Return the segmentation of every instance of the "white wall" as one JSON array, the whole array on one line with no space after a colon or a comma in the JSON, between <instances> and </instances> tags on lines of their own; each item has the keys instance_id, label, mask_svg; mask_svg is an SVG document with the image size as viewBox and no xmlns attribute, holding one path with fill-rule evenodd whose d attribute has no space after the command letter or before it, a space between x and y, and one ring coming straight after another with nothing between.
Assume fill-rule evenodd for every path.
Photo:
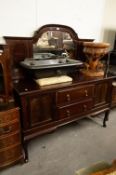
<instances>
[{"instance_id":1,"label":"white wall","mask_svg":"<svg viewBox=\"0 0 116 175\"><path fill-rule=\"evenodd\" d=\"M0 0L0 36L6 35L17 36L30 36L35 28L36 19L35 4L35 0Z\"/></svg>"},{"instance_id":2,"label":"white wall","mask_svg":"<svg viewBox=\"0 0 116 175\"><path fill-rule=\"evenodd\" d=\"M102 38L104 38L100 36L103 36L102 32L104 13L105 7L106 9L105 2L108 1L114 1L112 0L59 0L48 0L50 1L44 0L9 0L11 1L5 0L0 0L0 21L1 25L0 30L0 36L32 36L33 33L36 29L45 24L52 23L57 23L67 25L75 29L75 30L78 34L80 38L93 38L97 40L98 41Z\"/></svg>"},{"instance_id":3,"label":"white wall","mask_svg":"<svg viewBox=\"0 0 116 175\"><path fill-rule=\"evenodd\" d=\"M111 45L110 49L112 49L114 45L114 41L116 32L116 0L105 0L105 9L103 19L101 34L100 38L102 38L100 39L106 42L109 42Z\"/></svg>"},{"instance_id":4,"label":"white wall","mask_svg":"<svg viewBox=\"0 0 116 175\"><path fill-rule=\"evenodd\" d=\"M38 15L37 24L39 25L43 25L46 23L59 23L63 24L68 25L74 28L78 34L80 38L92 38L99 39L99 36L101 28L102 18L104 10L104 5L105 1L103 0L67 0L58 0L60 1L54 0L45 1L47 0L38 0Z\"/></svg>"}]
</instances>

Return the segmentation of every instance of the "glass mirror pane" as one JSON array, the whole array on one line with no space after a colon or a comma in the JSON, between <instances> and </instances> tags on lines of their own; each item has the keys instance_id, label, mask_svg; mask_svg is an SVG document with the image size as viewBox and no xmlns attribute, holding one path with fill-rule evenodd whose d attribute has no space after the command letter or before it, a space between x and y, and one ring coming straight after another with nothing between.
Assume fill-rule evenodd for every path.
<instances>
[{"instance_id":1,"label":"glass mirror pane","mask_svg":"<svg viewBox=\"0 0 116 175\"><path fill-rule=\"evenodd\" d=\"M34 53L39 52L47 52L54 53L58 55L58 54L61 55L62 53L67 51L68 50L73 50L74 52L74 45L73 40L70 35L69 33L58 30L49 31L49 30L43 33L42 34L38 39L38 40L34 45Z\"/></svg>"},{"instance_id":2,"label":"glass mirror pane","mask_svg":"<svg viewBox=\"0 0 116 175\"><path fill-rule=\"evenodd\" d=\"M48 48L56 48L60 49L63 48L63 44L67 41L72 41L70 34L64 32L58 31L50 31L43 33L41 37L39 39L37 43L37 46L41 48L47 47Z\"/></svg>"}]
</instances>

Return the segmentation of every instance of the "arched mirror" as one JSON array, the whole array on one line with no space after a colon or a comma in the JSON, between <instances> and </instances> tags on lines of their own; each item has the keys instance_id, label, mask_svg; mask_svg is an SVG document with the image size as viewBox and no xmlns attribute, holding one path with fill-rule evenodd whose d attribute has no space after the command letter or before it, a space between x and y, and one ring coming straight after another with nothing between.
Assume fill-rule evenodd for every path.
<instances>
[{"instance_id":1,"label":"arched mirror","mask_svg":"<svg viewBox=\"0 0 116 175\"><path fill-rule=\"evenodd\" d=\"M34 76L35 75L35 73L37 78L41 76L42 75L42 77L51 76L62 74L66 74L72 71L78 67L82 66L83 63L77 58L77 43L78 37L75 31L71 28L67 26L54 24L48 24L50 25L45 25L38 29L34 34L32 38L32 43L33 54L32 59L28 58L27 58L23 61L21 61L20 65L27 69L31 71L29 72L34 72ZM44 71L45 75L43 75Z\"/></svg>"},{"instance_id":2,"label":"arched mirror","mask_svg":"<svg viewBox=\"0 0 116 175\"><path fill-rule=\"evenodd\" d=\"M54 24L48 24L50 25L45 25L40 28L40 29L35 32L33 39L34 42L33 47L34 55L36 58L37 54L42 58L39 59L43 59L45 58L45 54L40 55L42 54L39 53L50 53L46 56L53 56L53 54L59 56L68 56L73 59L77 59L76 54L77 50L75 41L79 38L78 37L74 30L71 28L67 26Z\"/></svg>"},{"instance_id":3,"label":"arched mirror","mask_svg":"<svg viewBox=\"0 0 116 175\"><path fill-rule=\"evenodd\" d=\"M89 39L80 39L75 31L70 27L65 25L57 24L48 24L41 27L37 30L36 30L32 36L33 37L11 37L5 36L4 38L10 49L11 58L13 70L12 77L14 81L24 77L27 75L27 72L37 74L37 78L40 77L53 76L57 74L57 72L61 72L61 74L68 74L71 70L73 71L83 65L84 56L83 51L83 42L86 41L92 41ZM45 76L42 74L45 73ZM26 76L29 77L31 76Z\"/></svg>"}]
</instances>

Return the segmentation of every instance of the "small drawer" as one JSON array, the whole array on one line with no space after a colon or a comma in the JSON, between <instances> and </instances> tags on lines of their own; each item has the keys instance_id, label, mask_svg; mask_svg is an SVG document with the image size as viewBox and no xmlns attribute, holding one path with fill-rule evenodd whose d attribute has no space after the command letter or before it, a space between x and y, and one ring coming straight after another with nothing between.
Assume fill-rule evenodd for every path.
<instances>
[{"instance_id":1,"label":"small drawer","mask_svg":"<svg viewBox=\"0 0 116 175\"><path fill-rule=\"evenodd\" d=\"M93 97L94 93L94 86L92 85L88 85L90 86L83 86L74 88L70 88L67 90L62 90L57 92L56 95L56 105L60 105L68 103L77 102L83 100L88 99L92 97Z\"/></svg>"},{"instance_id":2,"label":"small drawer","mask_svg":"<svg viewBox=\"0 0 116 175\"><path fill-rule=\"evenodd\" d=\"M0 152L0 169L2 166L6 166L4 165L9 163L10 165L12 160L13 161L15 162L18 158L20 158L22 154L22 148L20 144L17 145L13 147L9 147L11 148L1 151Z\"/></svg>"},{"instance_id":3,"label":"small drawer","mask_svg":"<svg viewBox=\"0 0 116 175\"><path fill-rule=\"evenodd\" d=\"M70 105L66 105L68 106L58 108L58 114L59 118L70 118L71 116L71 118L79 116L79 115L88 111L92 108L93 104L93 100L91 99L86 101L85 101L81 103L75 103Z\"/></svg>"},{"instance_id":4,"label":"small drawer","mask_svg":"<svg viewBox=\"0 0 116 175\"><path fill-rule=\"evenodd\" d=\"M0 137L0 149L6 148L13 145L20 143L21 143L21 138L19 130L18 132L14 133L16 134L11 134L7 136L3 137Z\"/></svg>"},{"instance_id":5,"label":"small drawer","mask_svg":"<svg viewBox=\"0 0 116 175\"><path fill-rule=\"evenodd\" d=\"M5 125L0 127L0 136L2 136L12 134L12 133L17 131L20 130L20 125L18 121L11 124L7 125Z\"/></svg>"},{"instance_id":6,"label":"small drawer","mask_svg":"<svg viewBox=\"0 0 116 175\"><path fill-rule=\"evenodd\" d=\"M15 109L11 109L7 111L0 112L0 125L6 123L10 122L17 119L19 120L19 112L18 108L13 108Z\"/></svg>"}]
</instances>

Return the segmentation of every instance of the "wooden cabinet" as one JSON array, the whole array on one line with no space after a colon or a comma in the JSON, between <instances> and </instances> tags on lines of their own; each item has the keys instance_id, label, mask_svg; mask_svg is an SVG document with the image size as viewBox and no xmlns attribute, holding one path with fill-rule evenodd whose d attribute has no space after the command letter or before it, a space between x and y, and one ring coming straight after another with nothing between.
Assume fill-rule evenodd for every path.
<instances>
[{"instance_id":1,"label":"wooden cabinet","mask_svg":"<svg viewBox=\"0 0 116 175\"><path fill-rule=\"evenodd\" d=\"M17 108L12 108L0 112L0 168L3 168L9 165L16 163L18 161L22 160L23 158L22 150L21 139L20 121L19 118L19 109Z\"/></svg>"},{"instance_id":2,"label":"wooden cabinet","mask_svg":"<svg viewBox=\"0 0 116 175\"><path fill-rule=\"evenodd\" d=\"M56 85L52 85L44 87L39 87L32 79L29 85L30 80L21 80L15 84L14 82L15 98L21 109L22 130L24 138L24 148L28 141L36 136L49 132L61 126L66 124L80 119L88 115L91 115L97 113L105 112L104 123L103 121L104 127L110 109L111 95L110 90L111 92L113 78L112 77L108 78L98 79L91 80L85 79L79 82L78 79L70 84L64 83ZM24 157L28 157L27 155Z\"/></svg>"},{"instance_id":3,"label":"wooden cabinet","mask_svg":"<svg viewBox=\"0 0 116 175\"><path fill-rule=\"evenodd\" d=\"M90 77L83 75L81 71L79 71L80 67L76 66L76 68L71 71L66 72L63 70L59 72L60 63L56 64L49 67L47 62L47 68L45 65L41 67L40 65L33 67L29 68L21 67L20 61L22 61L26 58L32 59L36 55L44 53L56 54L54 58L57 58L58 54L63 55L64 49L64 45L60 48L55 48L50 44L48 36L53 36L53 32L63 32L64 40L61 42L67 44L68 48L66 49L66 53L71 54L68 53L73 53L74 59L80 58L81 60L85 61L85 56L83 52L83 41L92 41L89 39L79 39L75 31L68 26L51 24L52 25L45 25L35 32L33 37L4 37L10 49L12 66L12 75L14 91L14 95L15 101L20 108L21 120L21 126L23 137L23 145L25 153L25 159L28 159L27 143L33 138L42 134L50 132L61 126L66 124L80 119L85 117L89 115L93 116L104 111L105 115L103 121L103 126L106 126L105 122L106 123L111 106L111 99L113 102L112 104L116 104L116 96L112 95L112 82L116 76L111 75L106 71L105 77ZM41 87L33 80L36 78L43 78L51 76L56 75L64 75L64 73L72 77L73 81L69 83L64 83L52 85ZM13 133L17 127L17 122L13 122L12 125ZM47 47L44 48L42 43L44 42L47 36ZM113 93L114 95L116 90L113 86ZM41 58L38 57L38 59L45 59L45 57ZM50 68L53 74L51 75L51 71L49 72ZM59 69L56 72L56 67ZM43 41L42 36L44 36L44 40ZM2 139L2 146L3 144L3 137ZM37 76L33 76L34 73ZM15 141L17 136L15 135ZM17 150L18 148L19 144L16 148ZM71 69L69 66L69 70ZM68 66L68 64L65 65ZM10 134L9 137L10 140Z\"/></svg>"}]
</instances>

